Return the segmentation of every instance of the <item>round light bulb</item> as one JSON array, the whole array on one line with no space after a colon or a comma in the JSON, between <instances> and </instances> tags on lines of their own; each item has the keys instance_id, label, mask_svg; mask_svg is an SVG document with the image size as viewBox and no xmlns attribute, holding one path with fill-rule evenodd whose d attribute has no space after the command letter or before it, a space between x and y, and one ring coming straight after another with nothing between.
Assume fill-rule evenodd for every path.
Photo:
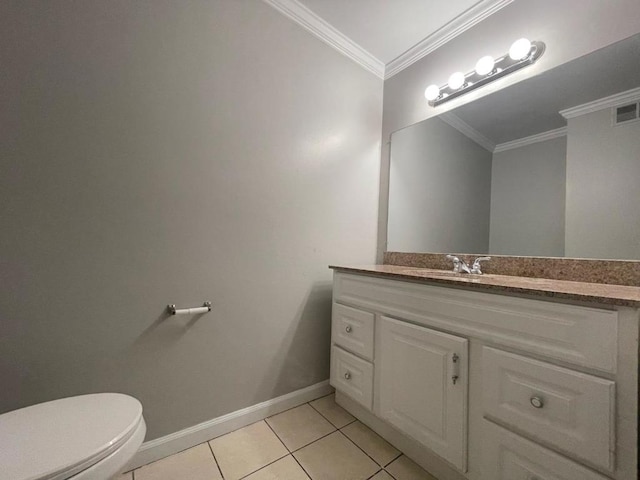
<instances>
[{"instance_id":1,"label":"round light bulb","mask_svg":"<svg viewBox=\"0 0 640 480\"><path fill-rule=\"evenodd\" d=\"M450 76L448 81L448 85L451 89L456 90L463 86L465 82L465 77L463 73L461 72L455 72Z\"/></svg>"},{"instance_id":2,"label":"round light bulb","mask_svg":"<svg viewBox=\"0 0 640 480\"><path fill-rule=\"evenodd\" d=\"M521 38L513 43L509 51L509 57L513 60L520 60L528 56L529 52L530 54L532 44L529 40L525 38Z\"/></svg>"},{"instance_id":3,"label":"round light bulb","mask_svg":"<svg viewBox=\"0 0 640 480\"><path fill-rule=\"evenodd\" d=\"M427 87L425 91L425 96L428 101L432 101L436 99L440 94L440 90L438 86L434 84L432 84Z\"/></svg>"},{"instance_id":4,"label":"round light bulb","mask_svg":"<svg viewBox=\"0 0 640 480\"><path fill-rule=\"evenodd\" d=\"M495 63L493 57L489 56L485 56L480 58L476 64L475 70L478 75L486 75L493 71Z\"/></svg>"}]
</instances>

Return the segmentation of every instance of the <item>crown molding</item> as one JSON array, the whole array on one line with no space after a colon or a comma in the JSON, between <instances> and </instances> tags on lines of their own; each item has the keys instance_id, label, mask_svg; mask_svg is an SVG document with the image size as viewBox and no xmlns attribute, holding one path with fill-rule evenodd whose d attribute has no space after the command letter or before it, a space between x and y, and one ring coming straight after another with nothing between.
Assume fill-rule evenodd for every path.
<instances>
[{"instance_id":1,"label":"crown molding","mask_svg":"<svg viewBox=\"0 0 640 480\"><path fill-rule=\"evenodd\" d=\"M354 61L380 78L384 79L385 66L383 62L379 60L314 13L306 7L296 0L262 0L266 3L313 34L318 38L341 53Z\"/></svg>"},{"instance_id":2,"label":"crown molding","mask_svg":"<svg viewBox=\"0 0 640 480\"><path fill-rule=\"evenodd\" d=\"M490 152L494 152L495 145L492 141L476 130L461 119L457 115L447 112L442 114L438 117L443 121L463 134L482 147Z\"/></svg>"},{"instance_id":3,"label":"crown molding","mask_svg":"<svg viewBox=\"0 0 640 480\"><path fill-rule=\"evenodd\" d=\"M563 110L559 112L564 118L568 119L573 118L607 108L621 106L627 103L635 102L640 100L640 87L599 99L588 103Z\"/></svg>"},{"instance_id":4,"label":"crown molding","mask_svg":"<svg viewBox=\"0 0 640 480\"><path fill-rule=\"evenodd\" d=\"M491 153L497 153L557 138L562 137L567 135L567 126L537 134L496 145L492 141L465 122L452 112L446 112L437 117Z\"/></svg>"},{"instance_id":5,"label":"crown molding","mask_svg":"<svg viewBox=\"0 0 640 480\"><path fill-rule=\"evenodd\" d=\"M385 80L395 75L451 40L469 29L496 12L513 2L515 0L481 0L475 5L424 39L401 55L387 64L385 71Z\"/></svg>"},{"instance_id":6,"label":"crown molding","mask_svg":"<svg viewBox=\"0 0 640 480\"><path fill-rule=\"evenodd\" d=\"M565 136L567 135L567 126L518 139L496 145L494 151L496 153L518 148L528 145L545 141Z\"/></svg>"}]
</instances>

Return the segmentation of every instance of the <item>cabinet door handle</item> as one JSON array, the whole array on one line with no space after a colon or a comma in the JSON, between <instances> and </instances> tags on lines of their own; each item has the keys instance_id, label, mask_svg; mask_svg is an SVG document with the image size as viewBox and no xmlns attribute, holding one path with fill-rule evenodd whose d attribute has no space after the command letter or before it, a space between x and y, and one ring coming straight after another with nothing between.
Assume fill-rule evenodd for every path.
<instances>
[{"instance_id":1,"label":"cabinet door handle","mask_svg":"<svg viewBox=\"0 0 640 480\"><path fill-rule=\"evenodd\" d=\"M353 328L349 325L348 324L345 328L345 330L347 333L351 333L352 329Z\"/></svg>"},{"instance_id":2,"label":"cabinet door handle","mask_svg":"<svg viewBox=\"0 0 640 480\"><path fill-rule=\"evenodd\" d=\"M344 377L346 380L350 380L351 378L351 373L347 371L347 372L344 373Z\"/></svg>"},{"instance_id":3,"label":"cabinet door handle","mask_svg":"<svg viewBox=\"0 0 640 480\"><path fill-rule=\"evenodd\" d=\"M539 409L543 408L544 404L544 402L542 398L538 396L533 396L532 398L531 396L530 402L533 407Z\"/></svg>"},{"instance_id":4,"label":"cabinet door handle","mask_svg":"<svg viewBox=\"0 0 640 480\"><path fill-rule=\"evenodd\" d=\"M455 352L452 356L452 367L453 365L452 372L453 370L452 376L452 380L454 386L459 378L459 364L460 364L459 360L461 359L459 357Z\"/></svg>"}]
</instances>

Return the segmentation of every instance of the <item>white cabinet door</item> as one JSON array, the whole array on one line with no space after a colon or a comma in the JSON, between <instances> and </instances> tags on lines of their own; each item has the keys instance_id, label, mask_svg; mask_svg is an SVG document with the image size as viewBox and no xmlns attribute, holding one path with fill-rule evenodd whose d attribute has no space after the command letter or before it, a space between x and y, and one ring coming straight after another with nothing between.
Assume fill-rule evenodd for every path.
<instances>
[{"instance_id":1,"label":"white cabinet door","mask_svg":"<svg viewBox=\"0 0 640 480\"><path fill-rule=\"evenodd\" d=\"M468 356L468 340L458 337L382 316L379 320L375 368L379 374L375 387L379 403L378 410L380 416L404 433L412 437L460 469L466 472Z\"/></svg>"}]
</instances>

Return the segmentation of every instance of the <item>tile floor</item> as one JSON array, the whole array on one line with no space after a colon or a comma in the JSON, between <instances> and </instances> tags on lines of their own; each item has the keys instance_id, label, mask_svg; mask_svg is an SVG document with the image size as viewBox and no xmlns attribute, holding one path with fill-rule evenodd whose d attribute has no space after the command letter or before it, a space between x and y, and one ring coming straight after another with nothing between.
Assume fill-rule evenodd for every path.
<instances>
[{"instance_id":1,"label":"tile floor","mask_svg":"<svg viewBox=\"0 0 640 480\"><path fill-rule=\"evenodd\" d=\"M335 403L333 394L286 411L137 469L120 476L118 480L241 480L433 480L437 480Z\"/></svg>"}]
</instances>

